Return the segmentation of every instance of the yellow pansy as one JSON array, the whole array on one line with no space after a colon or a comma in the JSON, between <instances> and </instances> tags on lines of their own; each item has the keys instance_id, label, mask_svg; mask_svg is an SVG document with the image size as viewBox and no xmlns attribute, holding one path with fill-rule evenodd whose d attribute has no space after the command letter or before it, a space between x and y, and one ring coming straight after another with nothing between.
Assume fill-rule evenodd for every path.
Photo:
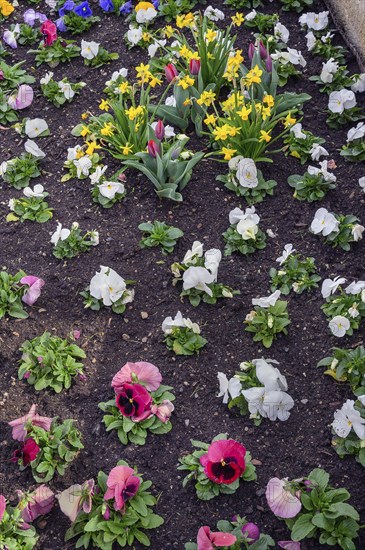
<instances>
[{"instance_id":1,"label":"yellow pansy","mask_svg":"<svg viewBox=\"0 0 365 550\"><path fill-rule=\"evenodd\" d=\"M9 1L3 0L0 4L0 11L3 16L6 17L13 13L14 9L13 5L8 2Z\"/></svg>"},{"instance_id":2,"label":"yellow pansy","mask_svg":"<svg viewBox=\"0 0 365 550\"><path fill-rule=\"evenodd\" d=\"M140 10L144 10L151 9L149 8L155 9L153 4L151 2L141 1L136 5L135 10L137 12Z\"/></svg>"}]
</instances>

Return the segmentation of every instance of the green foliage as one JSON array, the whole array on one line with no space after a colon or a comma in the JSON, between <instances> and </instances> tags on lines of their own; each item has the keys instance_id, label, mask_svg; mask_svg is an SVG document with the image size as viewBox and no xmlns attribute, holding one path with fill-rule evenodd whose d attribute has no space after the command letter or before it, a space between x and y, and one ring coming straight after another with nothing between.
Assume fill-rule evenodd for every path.
<instances>
[{"instance_id":1,"label":"green foliage","mask_svg":"<svg viewBox=\"0 0 365 550\"><path fill-rule=\"evenodd\" d=\"M67 76L58 82L52 78L45 84L41 84L41 89L43 94L46 98L49 101L58 108L62 106L66 103L69 103L73 101L79 93L80 89L81 89L85 86L84 82L73 83L69 81ZM69 85L75 94L72 98L66 98L60 87L61 83Z\"/></svg>"},{"instance_id":2,"label":"green foliage","mask_svg":"<svg viewBox=\"0 0 365 550\"><path fill-rule=\"evenodd\" d=\"M81 34L87 31L96 23L100 21L100 18L97 16L83 17L78 15L73 11L67 11L63 18L64 23L66 26L68 31L73 35Z\"/></svg>"},{"instance_id":3,"label":"green foliage","mask_svg":"<svg viewBox=\"0 0 365 550\"><path fill-rule=\"evenodd\" d=\"M311 131L301 130L304 135L305 133L306 138L299 138L295 136L294 132L289 132L283 139L285 146L284 151L286 156L290 155L300 160L301 164L305 164L309 160L311 159L311 152L312 148L318 145L325 143L325 140L322 138L314 135Z\"/></svg>"},{"instance_id":4,"label":"green foliage","mask_svg":"<svg viewBox=\"0 0 365 550\"><path fill-rule=\"evenodd\" d=\"M27 24L19 23L19 33L16 38L17 44L24 46L26 45L28 46L40 41L42 37L41 33L39 28L32 27ZM15 25L14 23L10 28L11 31L14 31Z\"/></svg>"},{"instance_id":5,"label":"green foliage","mask_svg":"<svg viewBox=\"0 0 365 550\"><path fill-rule=\"evenodd\" d=\"M352 140L343 146L341 150L340 155L350 162L361 162L365 161L365 141L364 137Z\"/></svg>"},{"instance_id":6,"label":"green foliage","mask_svg":"<svg viewBox=\"0 0 365 550\"><path fill-rule=\"evenodd\" d=\"M269 273L271 278L271 291L273 292L278 289L284 295L288 295L292 289L298 294L300 294L305 291L310 291L318 287L318 282L322 279L317 273L314 257L301 258L300 254L291 254L283 263L279 269L271 268Z\"/></svg>"},{"instance_id":7,"label":"green foliage","mask_svg":"<svg viewBox=\"0 0 365 550\"><path fill-rule=\"evenodd\" d=\"M164 254L172 253L176 244L178 239L182 237L184 233L179 229L175 227L169 226L164 222L156 221L152 223L141 223L138 227L139 230L143 232L143 237L140 242L140 247L143 248L149 247L149 248L161 246L163 255Z\"/></svg>"},{"instance_id":8,"label":"green foliage","mask_svg":"<svg viewBox=\"0 0 365 550\"><path fill-rule=\"evenodd\" d=\"M123 293L121 297L110 306L112 311L117 314L122 314L125 312L127 304L133 301L134 297L134 290L126 289ZM84 307L89 308L94 311L99 311L104 305L102 299L99 300L91 296L89 286L83 291L79 293L84 298ZM127 280L124 282L128 285L129 284L133 284L136 282L132 280Z\"/></svg>"},{"instance_id":9,"label":"green foliage","mask_svg":"<svg viewBox=\"0 0 365 550\"><path fill-rule=\"evenodd\" d=\"M154 513L152 508L156 505L157 500L148 490L153 482L142 480L142 476L135 473L142 481L136 494L127 501L124 512L114 510L112 507L108 507L104 497L107 487L107 475L101 470L98 475L97 487L100 489L92 494L92 508L90 513L81 512L66 533L65 542L77 536L76 548L99 548L103 550L112 550L114 544L120 547L133 547L136 541L145 546L150 546L150 541L144 530L154 529L162 525L164 521L162 517ZM103 519L107 506L110 516L108 520ZM118 465L130 466L125 461L121 460Z\"/></svg>"},{"instance_id":10,"label":"green foliage","mask_svg":"<svg viewBox=\"0 0 365 550\"><path fill-rule=\"evenodd\" d=\"M37 337L31 340L26 340L22 345L20 349L23 353L18 371L18 377L21 381L27 373L27 383L33 385L37 391L47 388L52 388L56 393L60 393L64 389L69 389L75 376L79 374L83 374L83 363L76 360L86 358L86 354L81 348L65 339L55 336L45 331L42 336Z\"/></svg>"},{"instance_id":11,"label":"green foliage","mask_svg":"<svg viewBox=\"0 0 365 550\"><path fill-rule=\"evenodd\" d=\"M320 31L319 33L316 34L316 41L311 53L322 57L326 60L333 59L341 64L345 64L346 60L345 56L348 54L348 50L340 45L336 46L332 44L332 35L330 32L325 38Z\"/></svg>"},{"instance_id":12,"label":"green foliage","mask_svg":"<svg viewBox=\"0 0 365 550\"><path fill-rule=\"evenodd\" d=\"M298 65L295 65L289 61L289 62L285 63L281 63L279 59L276 67L278 78L278 87L284 87L287 85L288 81L291 77L296 78L300 78L302 74L300 70L296 69Z\"/></svg>"},{"instance_id":13,"label":"green foliage","mask_svg":"<svg viewBox=\"0 0 365 550\"><path fill-rule=\"evenodd\" d=\"M99 186L103 183L105 183L104 178L103 178L93 185L91 189L91 194L94 202L100 204L104 208L108 209L112 207L115 203L120 201L127 195L125 188L123 192L118 193L117 191L112 198L107 197L100 192ZM115 181L113 178L109 181L111 182Z\"/></svg>"},{"instance_id":14,"label":"green foliage","mask_svg":"<svg viewBox=\"0 0 365 550\"><path fill-rule=\"evenodd\" d=\"M329 320L338 315L346 317L350 322L350 327L346 333L348 335L353 335L353 330L357 330L360 326L362 320L365 316L365 304L361 299L361 293L355 294L348 294L341 289L339 294L332 295L326 298L326 303L320 307ZM359 315L354 318L349 312L350 308L352 310L357 310Z\"/></svg>"},{"instance_id":15,"label":"green foliage","mask_svg":"<svg viewBox=\"0 0 365 550\"><path fill-rule=\"evenodd\" d=\"M257 250L263 250L266 246L266 235L260 228L253 238L247 239L243 239L242 235L237 231L237 224L231 226L223 233L223 237L226 243L224 251L225 256L231 255L235 252L238 252L244 255L248 255L253 253Z\"/></svg>"},{"instance_id":16,"label":"green foliage","mask_svg":"<svg viewBox=\"0 0 365 550\"><path fill-rule=\"evenodd\" d=\"M281 9L284 11L295 11L299 13L311 6L314 2L314 0L280 0L283 5Z\"/></svg>"},{"instance_id":17,"label":"green foliage","mask_svg":"<svg viewBox=\"0 0 365 550\"><path fill-rule=\"evenodd\" d=\"M60 238L52 251L54 256L59 259L72 258L90 250L91 247L98 244L98 236L96 230L86 231L83 235L77 223L72 225L69 236L63 240Z\"/></svg>"},{"instance_id":18,"label":"green foliage","mask_svg":"<svg viewBox=\"0 0 365 550\"><path fill-rule=\"evenodd\" d=\"M24 319L28 317L28 315L24 309L23 306L22 298L29 287L20 283L20 280L27 275L21 270L17 272L14 276L10 274L5 270L0 272L0 319L2 319L6 314L15 318Z\"/></svg>"},{"instance_id":19,"label":"green foliage","mask_svg":"<svg viewBox=\"0 0 365 550\"><path fill-rule=\"evenodd\" d=\"M256 469L251 460L251 454L247 451L245 457L246 468L240 478L229 484L221 484L215 483L208 478L204 472L204 468L200 462L200 458L208 452L209 444L194 440L190 441L195 450L190 454L185 455L179 459L179 463L178 470L189 472L183 480L183 488L191 481L194 481L197 497L201 500L208 501L222 494L234 494L240 485L240 480L247 481L253 481L257 479ZM228 438L226 434L218 434L211 442Z\"/></svg>"},{"instance_id":20,"label":"green foliage","mask_svg":"<svg viewBox=\"0 0 365 550\"><path fill-rule=\"evenodd\" d=\"M274 306L270 306L266 308L255 306L253 311L247 316L244 322L247 324L246 331L254 334L253 340L256 342L262 342L265 348L270 348L277 335L282 332L286 335L287 331L286 327L290 324L287 308L287 302L282 300L277 300Z\"/></svg>"},{"instance_id":21,"label":"green foliage","mask_svg":"<svg viewBox=\"0 0 365 550\"><path fill-rule=\"evenodd\" d=\"M244 8L251 9L251 8L255 9L258 7L264 6L263 0L225 0L224 3L225 4L236 9L240 9Z\"/></svg>"},{"instance_id":22,"label":"green foliage","mask_svg":"<svg viewBox=\"0 0 365 550\"><path fill-rule=\"evenodd\" d=\"M357 550L353 541L357 536L360 527L358 523L359 515L355 508L346 502L350 497L349 492L343 488L333 489L329 484L329 474L318 467L310 473L308 478L312 483L311 491L301 491L301 500L303 507L300 513L293 519L286 520L286 524L290 528L292 541L300 541L306 538L319 540L320 544L332 546L338 545L344 550Z\"/></svg>"},{"instance_id":23,"label":"green foliage","mask_svg":"<svg viewBox=\"0 0 365 550\"><path fill-rule=\"evenodd\" d=\"M207 340L191 329L187 327L172 327L171 331L165 334L165 342L168 349L172 351L177 355L183 355L188 356L198 352L207 344Z\"/></svg>"},{"instance_id":24,"label":"green foliage","mask_svg":"<svg viewBox=\"0 0 365 550\"><path fill-rule=\"evenodd\" d=\"M329 244L334 248L340 246L344 251L349 251L351 247L350 244L355 241L353 236L352 231L357 224L358 226L359 219L355 216L351 215L333 214L336 219L339 223L338 229L337 231L333 231L325 237L325 242Z\"/></svg>"},{"instance_id":25,"label":"green foliage","mask_svg":"<svg viewBox=\"0 0 365 550\"><path fill-rule=\"evenodd\" d=\"M49 208L48 204L44 199L50 194L44 192L42 197L23 197L19 199L13 199L13 205L12 212L8 214L6 220L11 222L21 221L19 222L34 221L38 223L45 223L53 217L53 209Z\"/></svg>"},{"instance_id":26,"label":"green foliage","mask_svg":"<svg viewBox=\"0 0 365 550\"><path fill-rule=\"evenodd\" d=\"M329 190L336 188L336 183L330 180L326 179L322 172L315 174L311 174L307 171L302 175L297 174L289 176L288 180L289 186L295 189L293 197L301 201L313 202L323 199Z\"/></svg>"},{"instance_id":27,"label":"green foliage","mask_svg":"<svg viewBox=\"0 0 365 550\"><path fill-rule=\"evenodd\" d=\"M4 180L16 189L19 189L27 187L32 179L40 176L41 174L39 167L40 159L29 153L23 153L18 157L16 157L7 162L6 170L2 176Z\"/></svg>"},{"instance_id":28,"label":"green foliage","mask_svg":"<svg viewBox=\"0 0 365 550\"><path fill-rule=\"evenodd\" d=\"M349 383L353 392L360 390L365 394L365 349L363 346L359 346L354 349L332 348L332 355L325 358L318 362L317 367L327 367L324 373L333 377L336 381Z\"/></svg>"},{"instance_id":29,"label":"green foliage","mask_svg":"<svg viewBox=\"0 0 365 550\"><path fill-rule=\"evenodd\" d=\"M279 20L279 15L275 13L273 14L265 14L261 12L257 12L254 18L250 20L245 19L244 26L251 28L257 28L260 33L264 33L268 31L272 31L276 24Z\"/></svg>"},{"instance_id":30,"label":"green foliage","mask_svg":"<svg viewBox=\"0 0 365 550\"><path fill-rule=\"evenodd\" d=\"M314 75L308 78L313 82L322 87L318 90L322 93L326 92L325 93L329 94L334 91L338 91L344 88L350 87L353 83L353 78L347 76L349 72L347 69L347 66L339 66L337 70L333 75L332 82L325 82L321 79L320 75Z\"/></svg>"},{"instance_id":31,"label":"green foliage","mask_svg":"<svg viewBox=\"0 0 365 550\"><path fill-rule=\"evenodd\" d=\"M9 106L8 101L7 93L0 89L0 124L4 125L9 124L18 120L18 114L16 110L14 110Z\"/></svg>"},{"instance_id":32,"label":"green foliage","mask_svg":"<svg viewBox=\"0 0 365 550\"><path fill-rule=\"evenodd\" d=\"M129 168L133 168L141 172L153 183L157 195L161 198L165 198L180 202L184 199L181 193L192 177L192 171L195 166L204 156L204 152L191 153L191 157L185 160L182 153L189 138L185 136L181 139L178 138L170 144L160 144L161 150L161 154L157 153L155 158L148 153L143 152L137 153L129 160L125 160L123 164Z\"/></svg>"},{"instance_id":33,"label":"green foliage","mask_svg":"<svg viewBox=\"0 0 365 550\"><path fill-rule=\"evenodd\" d=\"M194 8L198 2L201 4L205 4L207 0L164 0L160 3L158 11L159 15L164 16L167 22L169 22L176 19L176 16L182 14L190 12Z\"/></svg>"},{"instance_id":34,"label":"green foliage","mask_svg":"<svg viewBox=\"0 0 365 550\"><path fill-rule=\"evenodd\" d=\"M255 188L242 187L239 183L235 176L235 172L231 171L226 175L218 175L215 179L224 183L226 188L236 193L237 197L243 197L249 206L263 201L267 195L272 196L274 192L274 188L278 185L275 180L265 180L260 169L257 172L258 184Z\"/></svg>"},{"instance_id":35,"label":"green foliage","mask_svg":"<svg viewBox=\"0 0 365 550\"><path fill-rule=\"evenodd\" d=\"M24 521L22 518L22 512L19 507L11 507L8 505L0 522L0 548L15 550L33 550L35 547L39 538L36 533L35 529L31 524L28 529L24 529Z\"/></svg>"},{"instance_id":36,"label":"green foliage","mask_svg":"<svg viewBox=\"0 0 365 550\"><path fill-rule=\"evenodd\" d=\"M170 420L164 424L156 415L152 415L146 419L139 422L135 422L130 418L123 415L116 405L115 398L107 402L103 402L98 405L101 410L106 413L102 418L108 432L112 430L116 430L120 442L124 445L131 443L137 445L145 445L148 433L161 435L169 432L172 428L172 424ZM168 386L160 385L158 389L151 393L153 404L159 405L165 400L174 401L175 397L171 392L172 388Z\"/></svg>"},{"instance_id":37,"label":"green foliage","mask_svg":"<svg viewBox=\"0 0 365 550\"><path fill-rule=\"evenodd\" d=\"M58 416L52 420L51 427L49 431L37 426L31 425L27 427L27 437L34 439L40 448L40 451L35 459L30 463L33 477L37 483L46 483L52 479L56 473L62 477L66 470L77 457L80 451L84 447L81 441L81 434L74 424L75 420L69 419L62 422L58 422Z\"/></svg>"},{"instance_id":38,"label":"green foliage","mask_svg":"<svg viewBox=\"0 0 365 550\"><path fill-rule=\"evenodd\" d=\"M93 68L98 68L105 64L115 60L119 59L119 54L117 53L110 53L104 48L100 46L97 55L91 59L84 58L84 64Z\"/></svg>"},{"instance_id":39,"label":"green foliage","mask_svg":"<svg viewBox=\"0 0 365 550\"><path fill-rule=\"evenodd\" d=\"M333 129L339 129L344 126L350 123L365 119L365 115L363 111L360 107L355 106L355 107L344 109L342 113L334 113L327 109L329 115L326 122L329 127Z\"/></svg>"},{"instance_id":40,"label":"green foliage","mask_svg":"<svg viewBox=\"0 0 365 550\"><path fill-rule=\"evenodd\" d=\"M3 73L3 77L0 81L0 88L8 92L17 88L23 84L31 84L35 82L35 78L27 73L29 72L20 68L26 61L22 61L13 65L9 65L4 62L0 60L0 69Z\"/></svg>"},{"instance_id":41,"label":"green foliage","mask_svg":"<svg viewBox=\"0 0 365 550\"><path fill-rule=\"evenodd\" d=\"M34 50L29 50L27 54L35 54L36 67L38 67L42 64L48 64L52 69L62 63L70 62L74 58L79 56L81 51L80 47L76 45L74 40L64 40L63 38L59 38L49 46L45 45L43 41L39 44L38 49Z\"/></svg>"}]
</instances>

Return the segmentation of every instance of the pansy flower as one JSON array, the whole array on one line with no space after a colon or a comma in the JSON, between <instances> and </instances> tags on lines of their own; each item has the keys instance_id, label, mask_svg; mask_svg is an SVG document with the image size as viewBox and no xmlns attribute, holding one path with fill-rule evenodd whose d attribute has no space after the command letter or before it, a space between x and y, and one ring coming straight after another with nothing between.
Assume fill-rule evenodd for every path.
<instances>
[{"instance_id":1,"label":"pansy flower","mask_svg":"<svg viewBox=\"0 0 365 550\"><path fill-rule=\"evenodd\" d=\"M213 442L209 447L207 454L201 456L200 461L201 464L204 468L204 472L209 479L214 482L220 484L230 484L237 480L242 475L245 470L245 462L244 458L246 454L246 449L242 444L234 440L219 440Z\"/></svg>"}]
</instances>

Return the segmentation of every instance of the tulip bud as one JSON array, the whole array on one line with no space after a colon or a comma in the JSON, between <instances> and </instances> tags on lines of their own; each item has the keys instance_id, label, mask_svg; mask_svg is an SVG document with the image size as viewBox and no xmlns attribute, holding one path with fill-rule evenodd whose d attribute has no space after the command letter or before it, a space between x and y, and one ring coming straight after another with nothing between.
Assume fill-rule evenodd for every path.
<instances>
[{"instance_id":1,"label":"tulip bud","mask_svg":"<svg viewBox=\"0 0 365 550\"><path fill-rule=\"evenodd\" d=\"M163 122L160 120L159 120L155 128L155 135L158 140L163 140L165 136L165 128Z\"/></svg>"},{"instance_id":2,"label":"tulip bud","mask_svg":"<svg viewBox=\"0 0 365 550\"><path fill-rule=\"evenodd\" d=\"M166 80L170 83L171 82L177 77L179 73L174 65L170 63L171 64L166 65L164 69L165 71Z\"/></svg>"},{"instance_id":3,"label":"tulip bud","mask_svg":"<svg viewBox=\"0 0 365 550\"><path fill-rule=\"evenodd\" d=\"M251 539L250 541L246 541L248 545L252 544L257 541L260 537L260 531L257 525L253 523L246 523L242 528L242 533L247 536L247 538Z\"/></svg>"},{"instance_id":4,"label":"tulip bud","mask_svg":"<svg viewBox=\"0 0 365 550\"><path fill-rule=\"evenodd\" d=\"M189 63L189 67L190 73L192 76L196 76L199 74L201 66L201 61L196 59L191 59Z\"/></svg>"},{"instance_id":5,"label":"tulip bud","mask_svg":"<svg viewBox=\"0 0 365 550\"><path fill-rule=\"evenodd\" d=\"M266 69L268 72L272 72L272 59L269 54L268 57L267 57L265 62L266 66Z\"/></svg>"},{"instance_id":6,"label":"tulip bud","mask_svg":"<svg viewBox=\"0 0 365 550\"><path fill-rule=\"evenodd\" d=\"M150 140L148 143L147 147L148 153L151 157L156 158L156 156L160 154L160 148L158 144L153 140Z\"/></svg>"},{"instance_id":7,"label":"tulip bud","mask_svg":"<svg viewBox=\"0 0 365 550\"><path fill-rule=\"evenodd\" d=\"M260 55L261 59L266 59L268 57L268 53L262 41L260 41L259 46Z\"/></svg>"},{"instance_id":8,"label":"tulip bud","mask_svg":"<svg viewBox=\"0 0 365 550\"><path fill-rule=\"evenodd\" d=\"M178 147L172 152L171 158L172 160L176 160L180 155L181 151L181 149L182 148Z\"/></svg>"},{"instance_id":9,"label":"tulip bud","mask_svg":"<svg viewBox=\"0 0 365 550\"><path fill-rule=\"evenodd\" d=\"M252 61L255 51L255 45L252 43L250 43L248 50L248 56L250 61Z\"/></svg>"}]
</instances>

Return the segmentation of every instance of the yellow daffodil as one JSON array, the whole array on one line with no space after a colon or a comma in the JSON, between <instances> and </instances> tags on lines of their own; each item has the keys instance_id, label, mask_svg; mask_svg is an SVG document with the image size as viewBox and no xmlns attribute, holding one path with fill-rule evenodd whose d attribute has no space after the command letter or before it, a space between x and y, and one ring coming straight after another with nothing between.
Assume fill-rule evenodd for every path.
<instances>
[{"instance_id":1,"label":"yellow daffodil","mask_svg":"<svg viewBox=\"0 0 365 550\"><path fill-rule=\"evenodd\" d=\"M180 56L189 61L192 57L193 52L185 45L184 45L180 48L179 52Z\"/></svg>"},{"instance_id":2,"label":"yellow daffodil","mask_svg":"<svg viewBox=\"0 0 365 550\"><path fill-rule=\"evenodd\" d=\"M112 123L105 123L103 128L101 129L100 133L105 136L112 136L114 133L114 129Z\"/></svg>"},{"instance_id":3,"label":"yellow daffodil","mask_svg":"<svg viewBox=\"0 0 365 550\"><path fill-rule=\"evenodd\" d=\"M110 105L109 107L108 101L107 101L103 99L102 98L100 105L99 103L99 108L100 110L109 111Z\"/></svg>"},{"instance_id":4,"label":"yellow daffodil","mask_svg":"<svg viewBox=\"0 0 365 550\"><path fill-rule=\"evenodd\" d=\"M261 111L262 119L265 120L271 115L271 108L269 107L265 107L263 106Z\"/></svg>"},{"instance_id":5,"label":"yellow daffodil","mask_svg":"<svg viewBox=\"0 0 365 550\"><path fill-rule=\"evenodd\" d=\"M263 141L267 142L267 143L271 141L272 138L271 138L270 134L271 130L268 132L261 130L260 132L261 136L259 140L259 142L263 142Z\"/></svg>"},{"instance_id":6,"label":"yellow daffodil","mask_svg":"<svg viewBox=\"0 0 365 550\"><path fill-rule=\"evenodd\" d=\"M194 17L193 13L190 12L184 15L178 15L176 18L176 25L178 28L191 27L194 25Z\"/></svg>"},{"instance_id":7,"label":"yellow daffodil","mask_svg":"<svg viewBox=\"0 0 365 550\"><path fill-rule=\"evenodd\" d=\"M296 123L296 119L292 117L290 111L286 117L285 116L284 123L284 127L286 128L295 124Z\"/></svg>"},{"instance_id":8,"label":"yellow daffodil","mask_svg":"<svg viewBox=\"0 0 365 550\"><path fill-rule=\"evenodd\" d=\"M154 88L158 85L161 85L163 81L156 76L152 76L150 81L149 83L152 88Z\"/></svg>"},{"instance_id":9,"label":"yellow daffodil","mask_svg":"<svg viewBox=\"0 0 365 550\"><path fill-rule=\"evenodd\" d=\"M197 104L201 106L203 105L208 107L212 104L216 97L216 95L213 91L209 90L211 91L204 91L201 95L199 99L197 100Z\"/></svg>"},{"instance_id":10,"label":"yellow daffodil","mask_svg":"<svg viewBox=\"0 0 365 550\"><path fill-rule=\"evenodd\" d=\"M275 103L275 100L273 96L269 94L265 94L262 101L269 107L273 107Z\"/></svg>"},{"instance_id":11,"label":"yellow daffodil","mask_svg":"<svg viewBox=\"0 0 365 550\"><path fill-rule=\"evenodd\" d=\"M89 113L87 112L85 112L81 114L81 118L82 120L86 120L89 116Z\"/></svg>"},{"instance_id":12,"label":"yellow daffodil","mask_svg":"<svg viewBox=\"0 0 365 550\"><path fill-rule=\"evenodd\" d=\"M83 126L81 131L80 134L83 138L84 137L88 134L90 133L90 131L88 127L87 126Z\"/></svg>"},{"instance_id":13,"label":"yellow daffodil","mask_svg":"<svg viewBox=\"0 0 365 550\"><path fill-rule=\"evenodd\" d=\"M165 28L165 34L166 38L171 38L172 34L173 36L174 31L173 27L171 25L167 25Z\"/></svg>"},{"instance_id":14,"label":"yellow daffodil","mask_svg":"<svg viewBox=\"0 0 365 550\"><path fill-rule=\"evenodd\" d=\"M128 155L132 152L133 148L133 145L129 145L128 141L124 146L121 147L122 151L122 154L127 156Z\"/></svg>"},{"instance_id":15,"label":"yellow daffodil","mask_svg":"<svg viewBox=\"0 0 365 550\"><path fill-rule=\"evenodd\" d=\"M127 81L125 81L120 84L118 88L122 94L126 93L130 88L129 82Z\"/></svg>"},{"instance_id":16,"label":"yellow daffodil","mask_svg":"<svg viewBox=\"0 0 365 550\"><path fill-rule=\"evenodd\" d=\"M214 29L209 29L205 34L205 40L209 43L215 40L217 36L217 31L212 30Z\"/></svg>"},{"instance_id":17,"label":"yellow daffodil","mask_svg":"<svg viewBox=\"0 0 365 550\"><path fill-rule=\"evenodd\" d=\"M231 19L234 26L240 27L242 23L243 23L245 19L242 13L236 12L237 13L233 16L231 16Z\"/></svg>"},{"instance_id":18,"label":"yellow daffodil","mask_svg":"<svg viewBox=\"0 0 365 550\"><path fill-rule=\"evenodd\" d=\"M181 87L185 90L187 89L195 83L194 79L188 75L187 75L184 77L179 79L177 83L177 85Z\"/></svg>"},{"instance_id":19,"label":"yellow daffodil","mask_svg":"<svg viewBox=\"0 0 365 550\"><path fill-rule=\"evenodd\" d=\"M149 71L150 65L141 63L139 66L135 67L136 73L137 73L137 77L140 81L140 83L144 83L149 81L152 76L151 72Z\"/></svg>"},{"instance_id":20,"label":"yellow daffodil","mask_svg":"<svg viewBox=\"0 0 365 550\"><path fill-rule=\"evenodd\" d=\"M243 121L244 121L248 120L249 116L250 115L252 111L252 107L251 106L247 108L245 105L244 105L240 111L237 111L237 116L238 114Z\"/></svg>"},{"instance_id":21,"label":"yellow daffodil","mask_svg":"<svg viewBox=\"0 0 365 550\"><path fill-rule=\"evenodd\" d=\"M213 125L213 127L216 123L216 119L215 115L211 114L204 120L204 123L207 125Z\"/></svg>"},{"instance_id":22,"label":"yellow daffodil","mask_svg":"<svg viewBox=\"0 0 365 550\"><path fill-rule=\"evenodd\" d=\"M224 155L224 160L231 160L231 159L237 151L237 150L229 148L223 147L220 153Z\"/></svg>"},{"instance_id":23,"label":"yellow daffodil","mask_svg":"<svg viewBox=\"0 0 365 550\"><path fill-rule=\"evenodd\" d=\"M96 143L96 141L90 141L92 142L88 142L88 146L85 153L87 154L85 155L91 155L93 154L95 149L101 149L101 146Z\"/></svg>"}]
</instances>

